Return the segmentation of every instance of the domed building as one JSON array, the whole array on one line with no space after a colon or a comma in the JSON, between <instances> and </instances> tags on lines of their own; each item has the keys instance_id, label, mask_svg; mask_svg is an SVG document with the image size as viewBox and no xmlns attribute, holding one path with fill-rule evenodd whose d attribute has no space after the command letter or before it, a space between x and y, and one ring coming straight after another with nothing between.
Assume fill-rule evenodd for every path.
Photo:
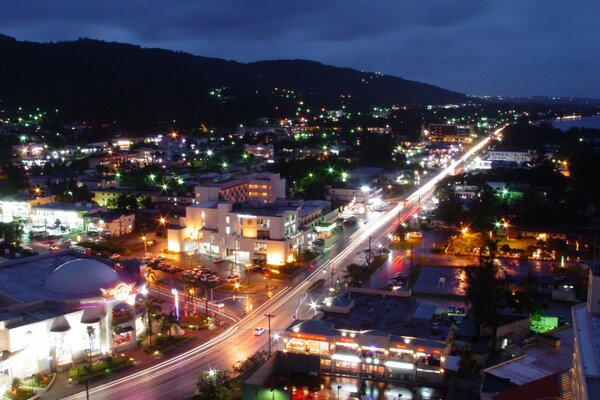
<instances>
[{"instance_id":1,"label":"domed building","mask_svg":"<svg viewBox=\"0 0 600 400\"><path fill-rule=\"evenodd\" d=\"M4 376L24 378L37 373L68 369L76 362L82 361L91 351L92 356L125 350L136 345L138 336L144 332L145 311L142 302L147 294L146 283L139 271L116 271L110 262L68 251L13 261L0 265L0 353L4 354L0 359L0 377Z\"/></svg>"}]
</instances>

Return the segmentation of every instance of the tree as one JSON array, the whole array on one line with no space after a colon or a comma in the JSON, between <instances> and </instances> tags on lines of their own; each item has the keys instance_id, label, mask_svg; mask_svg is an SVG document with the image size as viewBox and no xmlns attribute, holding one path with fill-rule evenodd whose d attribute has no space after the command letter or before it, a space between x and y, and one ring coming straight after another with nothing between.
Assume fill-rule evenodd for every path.
<instances>
[{"instance_id":1,"label":"tree","mask_svg":"<svg viewBox=\"0 0 600 400\"><path fill-rule=\"evenodd\" d=\"M358 282L362 280L363 277L365 272L364 270L365 268L357 264L353 263L346 266L346 273L343 277L350 280L350 284L351 286L355 286Z\"/></svg>"},{"instance_id":2,"label":"tree","mask_svg":"<svg viewBox=\"0 0 600 400\"><path fill-rule=\"evenodd\" d=\"M167 334L170 338L172 328L179 325L177 319L173 313L173 312L168 313L170 314L164 314L160 319L159 325L162 332Z\"/></svg>"},{"instance_id":3,"label":"tree","mask_svg":"<svg viewBox=\"0 0 600 400\"><path fill-rule=\"evenodd\" d=\"M497 278L497 272L492 259L482 259L479 267L470 268L467 273L468 283L467 295L472 305L471 309L475 326L478 332L482 324L496 329L498 322L498 312L501 306L504 292L501 280Z\"/></svg>"},{"instance_id":4,"label":"tree","mask_svg":"<svg viewBox=\"0 0 600 400\"><path fill-rule=\"evenodd\" d=\"M248 376L255 372L259 368L268 360L269 356L268 351L258 351L250 357L243 361L239 361L237 364L232 367L233 372L238 375L244 376Z\"/></svg>"},{"instance_id":5,"label":"tree","mask_svg":"<svg viewBox=\"0 0 600 400\"><path fill-rule=\"evenodd\" d=\"M146 317L146 333L149 339L149 345L152 346L152 336L153 332L152 327L152 320L154 315L160 312L161 308L160 304L157 299L155 299L147 295L143 301L143 305L145 309Z\"/></svg>"},{"instance_id":6,"label":"tree","mask_svg":"<svg viewBox=\"0 0 600 400\"><path fill-rule=\"evenodd\" d=\"M232 391L233 385L229 370L210 370L202 373L199 377L197 383L198 395L196 398L199 400L227 400L232 399L233 395Z\"/></svg>"},{"instance_id":7,"label":"tree","mask_svg":"<svg viewBox=\"0 0 600 400\"><path fill-rule=\"evenodd\" d=\"M87 326L87 330L86 328L88 338L88 342L89 346L88 350L89 354L89 363L91 366L92 362L92 348L93 340L95 337L95 328L91 326Z\"/></svg>"},{"instance_id":8,"label":"tree","mask_svg":"<svg viewBox=\"0 0 600 400\"><path fill-rule=\"evenodd\" d=\"M111 209L115 209L121 211L134 211L142 208L144 203L144 199L137 195L132 193L122 193L116 197L112 198L107 201L107 208Z\"/></svg>"},{"instance_id":9,"label":"tree","mask_svg":"<svg viewBox=\"0 0 600 400\"><path fill-rule=\"evenodd\" d=\"M5 246L15 248L19 248L21 243L22 236L24 232L23 225L21 221L17 220L5 223L0 222L0 238L4 241Z\"/></svg>"}]
</instances>

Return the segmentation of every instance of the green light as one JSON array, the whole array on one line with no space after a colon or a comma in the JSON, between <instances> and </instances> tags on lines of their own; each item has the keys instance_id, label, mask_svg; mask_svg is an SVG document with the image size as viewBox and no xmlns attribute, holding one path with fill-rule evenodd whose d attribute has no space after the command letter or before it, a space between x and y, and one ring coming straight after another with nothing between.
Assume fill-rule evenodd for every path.
<instances>
[{"instance_id":1,"label":"green light","mask_svg":"<svg viewBox=\"0 0 600 400\"><path fill-rule=\"evenodd\" d=\"M150 174L148 177L150 181L154 181L156 177L156 175L154 174Z\"/></svg>"},{"instance_id":2,"label":"green light","mask_svg":"<svg viewBox=\"0 0 600 400\"><path fill-rule=\"evenodd\" d=\"M179 185L183 185L184 184L184 180L183 178L179 178L178 177L177 182Z\"/></svg>"},{"instance_id":3,"label":"green light","mask_svg":"<svg viewBox=\"0 0 600 400\"><path fill-rule=\"evenodd\" d=\"M118 171L115 175L118 180L121 176L121 175Z\"/></svg>"},{"instance_id":4,"label":"green light","mask_svg":"<svg viewBox=\"0 0 600 400\"><path fill-rule=\"evenodd\" d=\"M309 173L309 177L312 178L313 177L313 173Z\"/></svg>"},{"instance_id":5,"label":"green light","mask_svg":"<svg viewBox=\"0 0 600 400\"><path fill-rule=\"evenodd\" d=\"M328 170L329 173L332 174L333 174L335 170L333 169L335 168L329 167Z\"/></svg>"},{"instance_id":6,"label":"green light","mask_svg":"<svg viewBox=\"0 0 600 400\"><path fill-rule=\"evenodd\" d=\"M242 156L242 157L244 160L248 159L248 154L244 153Z\"/></svg>"},{"instance_id":7,"label":"green light","mask_svg":"<svg viewBox=\"0 0 600 400\"><path fill-rule=\"evenodd\" d=\"M501 223L497 221L494 223L494 224L497 229L499 229L501 225Z\"/></svg>"},{"instance_id":8,"label":"green light","mask_svg":"<svg viewBox=\"0 0 600 400\"><path fill-rule=\"evenodd\" d=\"M228 163L224 161L222 164L222 166L225 170L228 166Z\"/></svg>"},{"instance_id":9,"label":"green light","mask_svg":"<svg viewBox=\"0 0 600 400\"><path fill-rule=\"evenodd\" d=\"M342 180L345 182L348 176L349 175L345 172L342 172L341 177L342 175Z\"/></svg>"},{"instance_id":10,"label":"green light","mask_svg":"<svg viewBox=\"0 0 600 400\"><path fill-rule=\"evenodd\" d=\"M162 189L166 191L168 189L168 185L167 184L163 184L161 185Z\"/></svg>"}]
</instances>

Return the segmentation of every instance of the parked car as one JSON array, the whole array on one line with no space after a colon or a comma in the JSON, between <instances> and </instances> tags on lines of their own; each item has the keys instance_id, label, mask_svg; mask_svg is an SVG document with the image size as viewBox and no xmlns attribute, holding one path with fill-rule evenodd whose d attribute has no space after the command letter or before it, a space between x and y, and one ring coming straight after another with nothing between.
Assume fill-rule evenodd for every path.
<instances>
[{"instance_id":1,"label":"parked car","mask_svg":"<svg viewBox=\"0 0 600 400\"><path fill-rule=\"evenodd\" d=\"M417 231L413 232L409 232L407 236L410 239L421 239L422 237L422 233L420 232Z\"/></svg>"},{"instance_id":2,"label":"parked car","mask_svg":"<svg viewBox=\"0 0 600 400\"><path fill-rule=\"evenodd\" d=\"M313 240L313 245L320 246L324 246L325 242L325 240L321 238L320 238Z\"/></svg>"},{"instance_id":3,"label":"parked car","mask_svg":"<svg viewBox=\"0 0 600 400\"><path fill-rule=\"evenodd\" d=\"M265 328L263 327L256 327L253 332L253 335L256 336L260 336L264 334L265 332Z\"/></svg>"},{"instance_id":4,"label":"parked car","mask_svg":"<svg viewBox=\"0 0 600 400\"><path fill-rule=\"evenodd\" d=\"M239 275L231 275L226 278L226 281L231 283L235 282L239 282L241 278L240 277Z\"/></svg>"}]
</instances>

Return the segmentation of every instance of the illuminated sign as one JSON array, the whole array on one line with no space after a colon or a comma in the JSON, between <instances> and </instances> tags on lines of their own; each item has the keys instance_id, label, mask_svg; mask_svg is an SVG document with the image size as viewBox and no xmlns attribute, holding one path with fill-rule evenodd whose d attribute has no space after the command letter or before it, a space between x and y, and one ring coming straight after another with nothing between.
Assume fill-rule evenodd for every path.
<instances>
[{"instance_id":1,"label":"illuminated sign","mask_svg":"<svg viewBox=\"0 0 600 400\"><path fill-rule=\"evenodd\" d=\"M346 337L342 337L338 339L338 341L348 343L355 343L355 340L351 338Z\"/></svg>"},{"instance_id":2,"label":"illuminated sign","mask_svg":"<svg viewBox=\"0 0 600 400\"><path fill-rule=\"evenodd\" d=\"M405 344L395 344L395 347L401 349L406 349L407 347L407 345Z\"/></svg>"},{"instance_id":3,"label":"illuminated sign","mask_svg":"<svg viewBox=\"0 0 600 400\"><path fill-rule=\"evenodd\" d=\"M299 333L294 332L289 335L294 338L308 340L323 341L327 341L327 337L318 335Z\"/></svg>"},{"instance_id":4,"label":"illuminated sign","mask_svg":"<svg viewBox=\"0 0 600 400\"><path fill-rule=\"evenodd\" d=\"M425 348L423 347L417 347L417 351L423 353L425 352Z\"/></svg>"},{"instance_id":5,"label":"illuminated sign","mask_svg":"<svg viewBox=\"0 0 600 400\"><path fill-rule=\"evenodd\" d=\"M112 289L104 290L106 289L101 289L103 297L114 297L116 300L123 301L127 299L130 293L134 292L134 285L132 284L120 283Z\"/></svg>"},{"instance_id":6,"label":"illuminated sign","mask_svg":"<svg viewBox=\"0 0 600 400\"><path fill-rule=\"evenodd\" d=\"M253 215L239 214L238 213L238 217L241 219L244 219L257 218L257 217Z\"/></svg>"}]
</instances>

